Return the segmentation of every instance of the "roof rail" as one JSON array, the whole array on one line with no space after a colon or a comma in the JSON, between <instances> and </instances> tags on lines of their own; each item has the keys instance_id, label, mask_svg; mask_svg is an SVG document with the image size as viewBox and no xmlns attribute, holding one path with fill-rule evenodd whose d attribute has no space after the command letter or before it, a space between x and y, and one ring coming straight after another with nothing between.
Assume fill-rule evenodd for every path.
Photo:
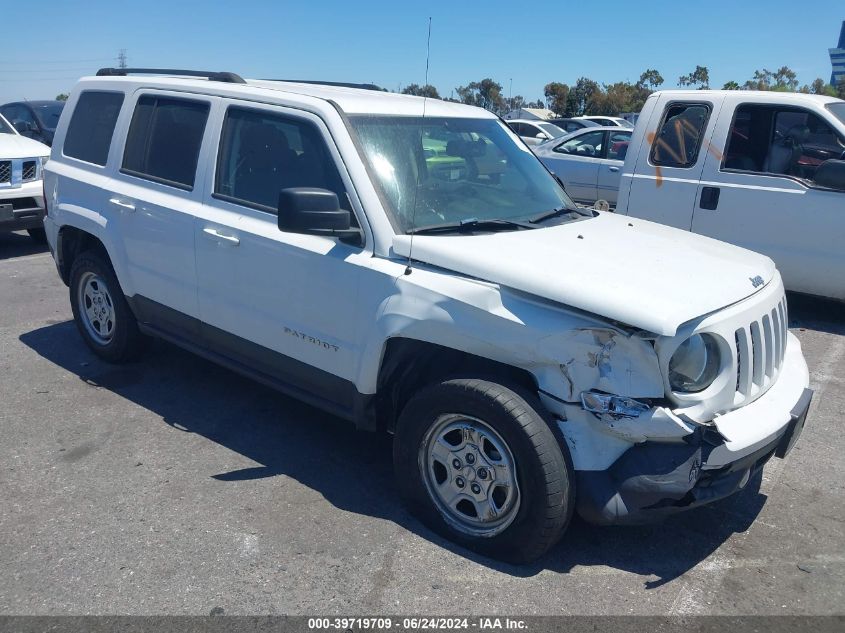
<instances>
[{"instance_id":1,"label":"roof rail","mask_svg":"<svg viewBox=\"0 0 845 633\"><path fill-rule=\"evenodd\" d=\"M102 68L97 71L96 76L125 76L129 74L142 74L171 75L191 77L201 77L206 78L211 81L245 84L245 80L237 74L230 72L203 71L179 69L141 68Z\"/></svg>"},{"instance_id":2,"label":"roof rail","mask_svg":"<svg viewBox=\"0 0 845 633\"><path fill-rule=\"evenodd\" d=\"M359 89L386 92L386 89L374 84L368 83L359 83L339 82L310 80L287 79L265 79L262 81L273 81L321 85L339 87L343 87Z\"/></svg>"}]
</instances>

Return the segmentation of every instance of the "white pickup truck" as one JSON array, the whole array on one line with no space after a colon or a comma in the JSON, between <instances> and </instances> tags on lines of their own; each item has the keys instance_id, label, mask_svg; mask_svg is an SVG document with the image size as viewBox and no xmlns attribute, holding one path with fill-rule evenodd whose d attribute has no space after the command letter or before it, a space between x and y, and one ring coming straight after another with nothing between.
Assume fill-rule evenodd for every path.
<instances>
[{"instance_id":1,"label":"white pickup truck","mask_svg":"<svg viewBox=\"0 0 845 633\"><path fill-rule=\"evenodd\" d=\"M649 97L638 120L624 164L616 212L673 226L728 242L768 255L777 263L787 289L845 301L845 248L845 101L830 97L791 93L742 91L661 91Z\"/></svg>"}]
</instances>

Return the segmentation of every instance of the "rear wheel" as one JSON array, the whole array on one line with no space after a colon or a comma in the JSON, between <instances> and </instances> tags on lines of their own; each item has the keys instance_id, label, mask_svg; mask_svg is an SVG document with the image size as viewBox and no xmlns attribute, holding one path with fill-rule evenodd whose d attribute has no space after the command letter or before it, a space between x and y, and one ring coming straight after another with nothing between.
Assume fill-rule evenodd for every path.
<instances>
[{"instance_id":1,"label":"rear wheel","mask_svg":"<svg viewBox=\"0 0 845 633\"><path fill-rule=\"evenodd\" d=\"M561 537L571 516L574 492L569 466L536 398L519 388L476 379L452 379L426 388L409 401L398 421L394 443L394 468L401 493L415 513L431 528L448 538L491 557L514 563L528 562L542 555Z\"/></svg>"},{"instance_id":2,"label":"rear wheel","mask_svg":"<svg viewBox=\"0 0 845 633\"><path fill-rule=\"evenodd\" d=\"M97 252L88 251L79 255L73 262L70 277L70 300L75 322L82 337L90 349L101 358L110 362L121 362L135 358L140 350L142 339L135 318L127 303L110 263Z\"/></svg>"}]
</instances>

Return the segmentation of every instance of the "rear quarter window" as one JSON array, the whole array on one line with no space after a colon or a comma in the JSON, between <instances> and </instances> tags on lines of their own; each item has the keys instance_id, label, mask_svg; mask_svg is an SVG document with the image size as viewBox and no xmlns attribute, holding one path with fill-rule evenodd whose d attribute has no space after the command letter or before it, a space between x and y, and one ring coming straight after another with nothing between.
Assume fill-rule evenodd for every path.
<instances>
[{"instance_id":1,"label":"rear quarter window","mask_svg":"<svg viewBox=\"0 0 845 633\"><path fill-rule=\"evenodd\" d=\"M66 133L62 151L65 156L101 166L106 164L115 126L125 95L120 92L86 91L81 93L77 101Z\"/></svg>"}]
</instances>

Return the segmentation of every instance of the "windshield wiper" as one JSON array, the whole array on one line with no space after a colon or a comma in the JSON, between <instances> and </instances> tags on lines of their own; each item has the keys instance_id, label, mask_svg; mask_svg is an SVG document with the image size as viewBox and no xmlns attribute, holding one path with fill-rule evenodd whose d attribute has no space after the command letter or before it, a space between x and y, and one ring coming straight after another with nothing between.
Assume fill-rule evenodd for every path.
<instances>
[{"instance_id":1,"label":"windshield wiper","mask_svg":"<svg viewBox=\"0 0 845 633\"><path fill-rule=\"evenodd\" d=\"M410 229L405 233L410 234L424 234L472 232L477 230L492 231L510 230L515 228L532 229L539 228L528 223L513 220L501 219L490 219L480 220L476 218L467 218L458 222L438 224L417 228Z\"/></svg>"},{"instance_id":2,"label":"windshield wiper","mask_svg":"<svg viewBox=\"0 0 845 633\"><path fill-rule=\"evenodd\" d=\"M567 207L559 207L532 217L528 221L532 224L537 224L552 218L561 216L568 213L574 213L588 217L593 217L592 209L587 209Z\"/></svg>"}]
</instances>

